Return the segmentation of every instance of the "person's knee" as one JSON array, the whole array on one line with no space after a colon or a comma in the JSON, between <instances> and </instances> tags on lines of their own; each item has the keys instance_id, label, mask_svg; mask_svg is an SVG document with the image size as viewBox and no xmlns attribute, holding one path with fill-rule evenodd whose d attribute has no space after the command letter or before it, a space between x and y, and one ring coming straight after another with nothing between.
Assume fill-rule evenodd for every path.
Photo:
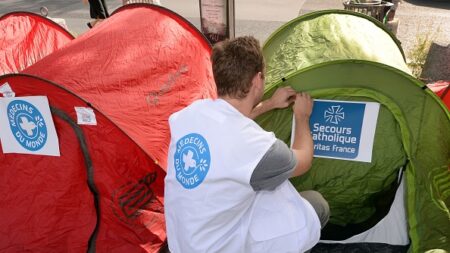
<instances>
[{"instance_id":1,"label":"person's knee","mask_svg":"<svg viewBox=\"0 0 450 253\"><path fill-rule=\"evenodd\" d=\"M325 200L321 193L320 193L316 191L305 191L300 193L303 198L304 198L312 205L316 212L318 216L321 223L322 229L328 221L330 216L330 210L328 202Z\"/></svg>"}]
</instances>

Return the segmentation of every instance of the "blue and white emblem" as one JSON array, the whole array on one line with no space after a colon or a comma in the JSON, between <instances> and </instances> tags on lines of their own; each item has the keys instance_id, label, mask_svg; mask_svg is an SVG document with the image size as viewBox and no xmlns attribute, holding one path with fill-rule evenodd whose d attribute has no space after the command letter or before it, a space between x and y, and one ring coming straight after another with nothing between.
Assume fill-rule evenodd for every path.
<instances>
[{"instance_id":1,"label":"blue and white emblem","mask_svg":"<svg viewBox=\"0 0 450 253\"><path fill-rule=\"evenodd\" d=\"M209 147L205 138L199 134L195 133L191 133L179 139L176 144L176 150L174 156L174 164L177 180L185 189L193 189L202 183L209 170L211 160Z\"/></svg>"},{"instance_id":2,"label":"blue and white emblem","mask_svg":"<svg viewBox=\"0 0 450 253\"><path fill-rule=\"evenodd\" d=\"M324 113L324 117L326 122L330 122L334 124L338 124L343 120L345 119L345 114L342 107L339 105L335 106L330 106Z\"/></svg>"},{"instance_id":3,"label":"blue and white emblem","mask_svg":"<svg viewBox=\"0 0 450 253\"><path fill-rule=\"evenodd\" d=\"M19 144L24 148L30 151L36 151L42 148L46 144L47 138L47 129L46 124L42 115L36 107L30 103L22 100L14 100L8 104L7 108L7 112L8 120L12 133Z\"/></svg>"}]
</instances>

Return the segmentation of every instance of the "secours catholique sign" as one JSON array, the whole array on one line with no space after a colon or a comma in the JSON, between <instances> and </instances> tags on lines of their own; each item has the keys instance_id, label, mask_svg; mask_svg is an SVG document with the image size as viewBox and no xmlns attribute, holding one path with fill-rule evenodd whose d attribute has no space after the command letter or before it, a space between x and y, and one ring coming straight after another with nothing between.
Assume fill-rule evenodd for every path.
<instances>
[{"instance_id":1,"label":"secours catholique sign","mask_svg":"<svg viewBox=\"0 0 450 253\"><path fill-rule=\"evenodd\" d=\"M371 102L337 101L327 100L314 100L314 105L310 120L310 129L314 144L314 156L319 157L348 160L367 162L371 162L373 145L380 103Z\"/></svg>"}]
</instances>

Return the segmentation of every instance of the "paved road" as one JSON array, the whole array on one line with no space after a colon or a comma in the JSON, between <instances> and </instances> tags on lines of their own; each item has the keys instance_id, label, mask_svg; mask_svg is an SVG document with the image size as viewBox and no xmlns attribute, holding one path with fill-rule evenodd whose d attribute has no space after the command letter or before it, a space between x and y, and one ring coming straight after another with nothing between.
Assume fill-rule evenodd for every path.
<instances>
[{"instance_id":1,"label":"paved road","mask_svg":"<svg viewBox=\"0 0 450 253\"><path fill-rule=\"evenodd\" d=\"M450 80L450 27L450 0L404 0L397 10L396 17L400 20L397 35L402 44L407 56L417 43L418 39L427 35L433 40L433 45L423 77L431 77L431 79L445 79ZM236 8L236 35L253 35L261 41L265 40L270 34L287 21L292 19L299 15L318 10L329 9L343 9L342 0L235 0ZM86 24L89 20L89 7L82 4L81 0L0 0L0 15L8 12L21 10L34 12L38 13L41 6L47 6L50 17L64 18L70 30L77 35L83 33L88 29ZM173 10L186 18L199 28L199 7L198 0L160 0L165 7ZM122 0L106 0L110 12L121 6Z\"/></svg>"},{"instance_id":2,"label":"paved road","mask_svg":"<svg viewBox=\"0 0 450 253\"><path fill-rule=\"evenodd\" d=\"M69 29L72 32L76 35L78 35L86 31L89 28L85 25L89 20L89 5L83 5L81 0L2 0L0 3L0 15L6 13L13 11L27 11L37 13L39 12L40 7L45 6L48 8L50 17L60 18L64 18ZM121 1L115 0L106 1L110 10L114 10L120 5Z\"/></svg>"},{"instance_id":3,"label":"paved road","mask_svg":"<svg viewBox=\"0 0 450 253\"><path fill-rule=\"evenodd\" d=\"M298 11L305 0L238 0L236 3L236 36L250 34L263 41L277 28L287 21L293 19L298 15ZM46 6L49 10L49 17L64 18L70 30L77 35L81 34L88 29L86 25L89 20L89 7L82 4L82 0L2 0L0 3L0 15L13 11L28 11L38 13L41 6ZM198 0L161 0L161 3L166 7L180 14L198 27L200 22L199 15L199 4ZM122 0L106 0L109 11L111 12L121 6Z\"/></svg>"},{"instance_id":4,"label":"paved road","mask_svg":"<svg viewBox=\"0 0 450 253\"><path fill-rule=\"evenodd\" d=\"M422 76L423 79L431 81L442 80L450 80L450 1L446 0L435 1L427 0L404 0L398 11L397 15L400 21L398 32L398 37L402 44L407 56L411 56L413 50L421 39L427 37L432 41L432 45L428 54Z\"/></svg>"}]
</instances>

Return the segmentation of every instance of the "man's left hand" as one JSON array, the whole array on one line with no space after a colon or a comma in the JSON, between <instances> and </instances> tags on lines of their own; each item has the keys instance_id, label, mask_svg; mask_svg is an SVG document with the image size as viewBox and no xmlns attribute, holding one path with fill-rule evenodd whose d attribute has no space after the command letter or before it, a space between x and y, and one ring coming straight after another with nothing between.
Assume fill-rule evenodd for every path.
<instances>
[{"instance_id":1,"label":"man's left hand","mask_svg":"<svg viewBox=\"0 0 450 253\"><path fill-rule=\"evenodd\" d=\"M293 102L295 101L296 95L296 91L287 85L286 87L278 88L274 93L271 98L270 97L268 102L269 102L271 106L271 109L282 108L284 108L288 106Z\"/></svg>"}]
</instances>

